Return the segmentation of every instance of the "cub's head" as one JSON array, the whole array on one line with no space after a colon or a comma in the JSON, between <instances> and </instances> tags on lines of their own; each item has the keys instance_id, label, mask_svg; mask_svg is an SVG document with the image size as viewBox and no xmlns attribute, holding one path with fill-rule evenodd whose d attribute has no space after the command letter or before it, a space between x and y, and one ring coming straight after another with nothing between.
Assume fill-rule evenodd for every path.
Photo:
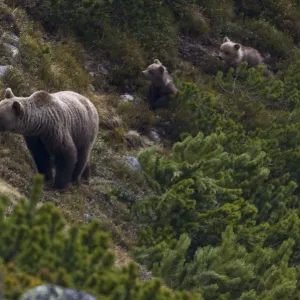
<instances>
[{"instance_id":1,"label":"cub's head","mask_svg":"<svg viewBox=\"0 0 300 300\"><path fill-rule=\"evenodd\" d=\"M229 38L225 37L223 40L223 44L221 45L220 50L218 57L221 60L223 60L229 64L234 63L241 58L241 45L237 43L232 42Z\"/></svg>"},{"instance_id":2,"label":"cub's head","mask_svg":"<svg viewBox=\"0 0 300 300\"><path fill-rule=\"evenodd\" d=\"M20 125L20 121L24 113L24 108L22 104L17 99L12 92L10 88L6 88L4 95L4 100L0 101L0 131L5 131L14 132L19 125Z\"/></svg>"},{"instance_id":3,"label":"cub's head","mask_svg":"<svg viewBox=\"0 0 300 300\"><path fill-rule=\"evenodd\" d=\"M163 82L165 71L166 73L166 69L158 59L155 59L153 64L150 65L147 69L147 70L142 71L142 73L145 79L149 80L156 83Z\"/></svg>"}]
</instances>

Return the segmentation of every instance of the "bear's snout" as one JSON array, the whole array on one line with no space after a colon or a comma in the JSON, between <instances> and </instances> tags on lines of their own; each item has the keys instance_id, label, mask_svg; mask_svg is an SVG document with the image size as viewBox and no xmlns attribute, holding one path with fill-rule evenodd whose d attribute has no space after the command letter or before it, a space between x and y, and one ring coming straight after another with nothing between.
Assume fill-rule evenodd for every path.
<instances>
[{"instance_id":1,"label":"bear's snout","mask_svg":"<svg viewBox=\"0 0 300 300\"><path fill-rule=\"evenodd\" d=\"M223 57L220 55L219 55L216 57L220 60L223 60Z\"/></svg>"}]
</instances>

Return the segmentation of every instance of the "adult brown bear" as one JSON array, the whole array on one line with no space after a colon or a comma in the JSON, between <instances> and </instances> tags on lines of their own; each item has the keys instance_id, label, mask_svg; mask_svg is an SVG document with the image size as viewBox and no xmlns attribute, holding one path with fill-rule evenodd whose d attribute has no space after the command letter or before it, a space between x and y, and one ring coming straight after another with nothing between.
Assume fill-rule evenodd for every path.
<instances>
[{"instance_id":1,"label":"adult brown bear","mask_svg":"<svg viewBox=\"0 0 300 300\"><path fill-rule=\"evenodd\" d=\"M5 131L20 134L24 136L27 146L31 153L35 162L38 172L44 175L46 181L52 181L53 177L52 170L53 165L52 160L54 156L54 164L56 171L54 184L54 188L59 189L66 189L70 183L76 181L81 177L88 180L90 173L90 168L89 164L90 154L97 136L99 124L99 118L97 110L90 100L81 95L71 91L63 91L51 94L44 91L38 91L27 97L16 97L9 87L5 92L5 99L0 102L0 131Z\"/></svg>"}]
</instances>

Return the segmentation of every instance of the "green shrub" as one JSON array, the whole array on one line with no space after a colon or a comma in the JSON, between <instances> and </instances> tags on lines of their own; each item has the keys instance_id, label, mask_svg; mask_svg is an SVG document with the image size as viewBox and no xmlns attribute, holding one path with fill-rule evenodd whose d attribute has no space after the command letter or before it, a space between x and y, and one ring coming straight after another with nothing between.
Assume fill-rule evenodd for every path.
<instances>
[{"instance_id":1,"label":"green shrub","mask_svg":"<svg viewBox=\"0 0 300 300\"><path fill-rule=\"evenodd\" d=\"M204 0L196 0L195 2L201 7L204 9L204 15L210 20L211 28L211 34L214 35L220 33L222 27L228 22L232 21L235 17L234 5L234 1L232 0L224 0L220 1L214 0L208 2Z\"/></svg>"},{"instance_id":2,"label":"green shrub","mask_svg":"<svg viewBox=\"0 0 300 300\"><path fill-rule=\"evenodd\" d=\"M267 1L261 2L255 1L243 0L238 7L238 11L247 16L253 18L261 18L265 19L270 23L274 25L283 32L288 32L293 39L295 43L299 43L300 33L300 27L299 18L300 12L299 3L294 0L271 1Z\"/></svg>"},{"instance_id":3,"label":"green shrub","mask_svg":"<svg viewBox=\"0 0 300 300\"><path fill-rule=\"evenodd\" d=\"M28 96L39 88L39 85L40 81L34 81L30 75L22 71L20 68L15 67L12 69L8 70L3 78L3 81L6 86L10 87L15 95L20 96Z\"/></svg>"},{"instance_id":4,"label":"green shrub","mask_svg":"<svg viewBox=\"0 0 300 300\"><path fill-rule=\"evenodd\" d=\"M219 246L215 247L208 246L199 248L191 261L186 259L187 253L191 240L186 234L181 235L177 243L174 247L168 247L165 242L161 242L157 246L143 249L137 249L136 254L139 261L147 262L151 266L154 273L163 277L166 283L173 288L181 290L186 289L197 291L201 291L205 299L217 300L227 299L297 299L293 296L299 294L299 288L297 284L298 269L294 266L289 266L288 262L290 254L294 245L294 239L289 239L280 245L279 249L257 247L254 252L248 252L246 248L237 241L237 237L229 225L222 235L222 241Z\"/></svg>"},{"instance_id":5,"label":"green shrub","mask_svg":"<svg viewBox=\"0 0 300 300\"><path fill-rule=\"evenodd\" d=\"M120 102L117 108L117 112L121 117L124 123L128 129L134 129L140 132L144 133L148 133L153 126L155 125L156 121L154 113L150 111L148 105L142 101L133 104L129 102Z\"/></svg>"},{"instance_id":6,"label":"green shrub","mask_svg":"<svg viewBox=\"0 0 300 300\"><path fill-rule=\"evenodd\" d=\"M288 58L290 54L294 48L293 42L290 36L286 33L280 31L273 25L262 19L258 20L249 20L245 19L234 23L228 23L224 29L224 35L226 35L234 40L237 38L240 42L246 46L254 47L260 51L270 53L272 57Z\"/></svg>"},{"instance_id":7,"label":"green shrub","mask_svg":"<svg viewBox=\"0 0 300 300\"><path fill-rule=\"evenodd\" d=\"M200 6L193 4L188 4L184 6L183 5L182 14L182 15L180 19L180 30L186 34L194 36L201 34L206 33L210 31L210 26L208 20L204 17L204 13L202 8Z\"/></svg>"},{"instance_id":8,"label":"green shrub","mask_svg":"<svg viewBox=\"0 0 300 300\"><path fill-rule=\"evenodd\" d=\"M100 55L104 59L109 60L112 66L107 77L109 84L126 87L134 85L140 85L141 70L146 67L146 63L145 54L139 42L131 37L129 34L111 26L106 26L104 32L104 36L98 43Z\"/></svg>"},{"instance_id":9,"label":"green shrub","mask_svg":"<svg viewBox=\"0 0 300 300\"><path fill-rule=\"evenodd\" d=\"M36 205L42 193L42 176L37 176L31 192L30 200L23 199L16 205L8 218L4 217L5 208L3 204L8 202L6 198L2 199L0 209L1 214L0 219L1 228L0 239L0 254L1 270L4 275L4 296L8 299L16 299L26 290L43 282L58 284L67 287L85 290L100 298L105 297L109 299L149 299L154 296L158 299L199 299L199 296L183 292L172 292L161 285L160 281L156 280L141 283L137 278L136 266L132 263L121 269L114 269L114 254L109 250L110 244L109 234L102 231L100 223L94 219L89 225L79 228L74 226L68 227L59 210L51 203Z\"/></svg>"}]
</instances>

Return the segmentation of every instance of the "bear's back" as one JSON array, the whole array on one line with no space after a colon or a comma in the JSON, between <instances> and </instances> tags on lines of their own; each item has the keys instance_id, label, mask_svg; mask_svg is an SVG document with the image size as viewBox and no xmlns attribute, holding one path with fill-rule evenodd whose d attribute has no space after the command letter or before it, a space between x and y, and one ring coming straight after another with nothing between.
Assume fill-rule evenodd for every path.
<instances>
[{"instance_id":1,"label":"bear's back","mask_svg":"<svg viewBox=\"0 0 300 300\"><path fill-rule=\"evenodd\" d=\"M80 114L80 115L89 117L90 118L94 118L99 115L98 114L97 110L93 104L89 99L84 96L72 91L63 91L51 94L52 100L60 109L67 111L65 112L69 111L72 113Z\"/></svg>"},{"instance_id":2,"label":"bear's back","mask_svg":"<svg viewBox=\"0 0 300 300\"><path fill-rule=\"evenodd\" d=\"M66 124L73 133L72 136L81 136L82 139L82 134L93 135L98 131L99 118L97 110L93 104L89 99L84 96L72 91L62 91L55 93L51 94L53 100L52 100L64 116L64 120L68 123Z\"/></svg>"},{"instance_id":3,"label":"bear's back","mask_svg":"<svg viewBox=\"0 0 300 300\"><path fill-rule=\"evenodd\" d=\"M82 95L71 91L62 91L51 94L43 91L37 91L28 98L24 98L22 102L30 110L29 115L33 116L39 124L40 134L46 138L48 136L55 136L59 141L68 131L76 145L78 146L94 139L98 132L99 122L99 118L97 110L91 101Z\"/></svg>"},{"instance_id":4,"label":"bear's back","mask_svg":"<svg viewBox=\"0 0 300 300\"><path fill-rule=\"evenodd\" d=\"M244 55L243 60L248 62L248 66L251 67L255 67L260 64L262 64L263 60L263 59L259 51L254 48L250 47L245 47L245 46L243 47Z\"/></svg>"}]
</instances>

